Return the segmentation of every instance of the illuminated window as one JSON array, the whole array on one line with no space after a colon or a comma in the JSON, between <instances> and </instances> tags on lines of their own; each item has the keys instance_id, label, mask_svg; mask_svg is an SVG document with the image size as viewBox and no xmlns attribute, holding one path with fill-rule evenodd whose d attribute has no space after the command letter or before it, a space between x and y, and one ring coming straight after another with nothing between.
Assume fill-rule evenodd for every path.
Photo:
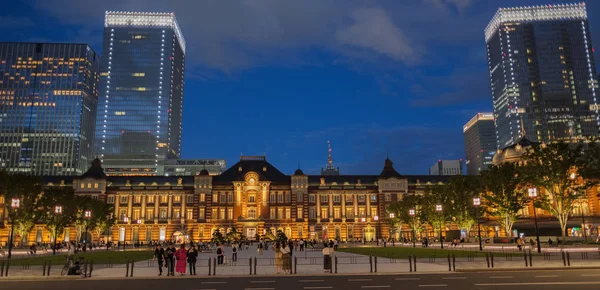
<instances>
[{"instance_id":1,"label":"illuminated window","mask_svg":"<svg viewBox=\"0 0 600 290\"><path fill-rule=\"evenodd\" d=\"M139 73L140 72L136 73L133 73L132 76L137 77L144 77L145 75L145 73L141 72L143 73Z\"/></svg>"},{"instance_id":2,"label":"illuminated window","mask_svg":"<svg viewBox=\"0 0 600 290\"><path fill-rule=\"evenodd\" d=\"M147 196L147 203L154 203L154 198L155 200L154 196Z\"/></svg>"},{"instance_id":3,"label":"illuminated window","mask_svg":"<svg viewBox=\"0 0 600 290\"><path fill-rule=\"evenodd\" d=\"M115 115L119 116L126 115L126 112L122 111L117 111L116 110Z\"/></svg>"},{"instance_id":4,"label":"illuminated window","mask_svg":"<svg viewBox=\"0 0 600 290\"><path fill-rule=\"evenodd\" d=\"M181 201L181 196L178 195L173 197L173 202L176 203L180 203Z\"/></svg>"},{"instance_id":5,"label":"illuminated window","mask_svg":"<svg viewBox=\"0 0 600 290\"><path fill-rule=\"evenodd\" d=\"M187 209L186 212L186 219L189 220L193 220L193 209Z\"/></svg>"},{"instance_id":6,"label":"illuminated window","mask_svg":"<svg viewBox=\"0 0 600 290\"><path fill-rule=\"evenodd\" d=\"M200 202L205 202L206 195L204 194L206 193L201 193L200 196Z\"/></svg>"},{"instance_id":7,"label":"illuminated window","mask_svg":"<svg viewBox=\"0 0 600 290\"><path fill-rule=\"evenodd\" d=\"M141 203L141 195L137 195L135 196L134 197L134 203Z\"/></svg>"},{"instance_id":8,"label":"illuminated window","mask_svg":"<svg viewBox=\"0 0 600 290\"><path fill-rule=\"evenodd\" d=\"M150 220L154 218L154 209L147 209L146 212L146 219L149 219Z\"/></svg>"}]
</instances>

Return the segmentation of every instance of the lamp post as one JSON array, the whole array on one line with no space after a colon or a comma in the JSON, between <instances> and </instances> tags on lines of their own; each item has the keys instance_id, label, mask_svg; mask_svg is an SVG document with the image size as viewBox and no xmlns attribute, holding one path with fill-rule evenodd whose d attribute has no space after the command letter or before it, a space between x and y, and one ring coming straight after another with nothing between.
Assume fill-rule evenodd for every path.
<instances>
[{"instance_id":1,"label":"lamp post","mask_svg":"<svg viewBox=\"0 0 600 290\"><path fill-rule=\"evenodd\" d=\"M14 234L14 220L11 220L11 226L9 242L8 257L8 259L11 259L12 255L13 240ZM11 201L11 207L14 213L20 206L20 199L16 198L13 198Z\"/></svg>"},{"instance_id":2,"label":"lamp post","mask_svg":"<svg viewBox=\"0 0 600 290\"><path fill-rule=\"evenodd\" d=\"M86 252L87 236L89 221L91 217L92 213L90 210L86 210L85 212L84 210L85 228L83 243L83 251Z\"/></svg>"},{"instance_id":3,"label":"lamp post","mask_svg":"<svg viewBox=\"0 0 600 290\"><path fill-rule=\"evenodd\" d=\"M392 246L395 246L395 236L392 236L392 233L396 233L395 232L394 228L395 224L392 224L392 230L390 230L390 234L392 242ZM394 213L390 213L389 216L390 220L393 220L395 218L395 214Z\"/></svg>"},{"instance_id":4,"label":"lamp post","mask_svg":"<svg viewBox=\"0 0 600 290\"><path fill-rule=\"evenodd\" d=\"M54 232L53 255L57 254L56 253L57 245L57 234L58 226L59 225L55 224ZM62 206L58 205L57 204L54 208L54 213L56 216L61 215L62 215L63 209L62 211Z\"/></svg>"},{"instance_id":5,"label":"lamp post","mask_svg":"<svg viewBox=\"0 0 600 290\"><path fill-rule=\"evenodd\" d=\"M416 246L416 236L414 226L414 222L412 226L411 224L412 232L413 248L417 247ZM409 212L410 217L411 215L411 219L413 219L415 215L415 211L414 209L410 209Z\"/></svg>"},{"instance_id":6,"label":"lamp post","mask_svg":"<svg viewBox=\"0 0 600 290\"><path fill-rule=\"evenodd\" d=\"M364 224L366 222L366 218L364 216L363 218L362 216L361 221L363 224L363 245L366 244L366 238Z\"/></svg>"},{"instance_id":7,"label":"lamp post","mask_svg":"<svg viewBox=\"0 0 600 290\"><path fill-rule=\"evenodd\" d=\"M532 204L534 215L534 222L536 235L537 247L537 252L541 254L541 248L540 244L539 231L538 227L536 210L535 205L535 200L537 197L537 189L535 188L529 188L528 191L528 195L531 200L532 200Z\"/></svg>"},{"instance_id":8,"label":"lamp post","mask_svg":"<svg viewBox=\"0 0 600 290\"><path fill-rule=\"evenodd\" d=\"M439 237L440 239L441 249L445 249L444 248L442 233L442 227L443 227L441 224L440 229ZM442 206L441 204L437 204L436 207L436 213L437 211L439 215L440 214L442 213Z\"/></svg>"},{"instance_id":9,"label":"lamp post","mask_svg":"<svg viewBox=\"0 0 600 290\"><path fill-rule=\"evenodd\" d=\"M584 239L584 243L587 243L587 235L585 223L585 218L583 208L583 199L581 196L579 199L579 207L581 212L582 224L582 228ZM576 180L576 174L575 172L571 172L569 176L569 177L572 181Z\"/></svg>"},{"instance_id":10,"label":"lamp post","mask_svg":"<svg viewBox=\"0 0 600 290\"><path fill-rule=\"evenodd\" d=\"M481 229L479 219L479 208L481 204L481 200L479 197L475 197L474 199L473 197L473 204L476 210L476 217L478 229L479 247L480 251L482 251L483 250L481 233Z\"/></svg>"}]
</instances>

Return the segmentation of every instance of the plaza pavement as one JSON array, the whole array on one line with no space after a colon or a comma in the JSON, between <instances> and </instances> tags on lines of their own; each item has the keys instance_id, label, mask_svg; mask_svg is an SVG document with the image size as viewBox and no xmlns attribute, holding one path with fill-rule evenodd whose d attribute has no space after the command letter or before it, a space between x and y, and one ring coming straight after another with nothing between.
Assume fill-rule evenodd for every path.
<instances>
[{"instance_id":1,"label":"plaza pavement","mask_svg":"<svg viewBox=\"0 0 600 290\"><path fill-rule=\"evenodd\" d=\"M532 256L532 267L527 260L527 267L524 256L512 256L496 253L494 259L494 270L536 269L587 268L600 268L600 253L596 247L586 254L576 253L571 254L570 267L565 267L564 262L560 253ZM274 264L274 253L271 248L258 255L256 248L252 247L246 250L238 251L238 258L236 262L231 261L231 248L226 247L226 255L225 264L216 266L216 276L250 276L250 273L262 276L274 276L286 274L277 274ZM379 257L375 265L375 259L368 256L341 252L335 252L338 261L337 274L368 274L372 272L383 273L411 273L411 265L408 259L392 259ZM454 265L448 263L447 257L417 259L416 273L436 273L449 272L449 266L455 267L456 271L475 271L488 270L488 263L485 257L467 258L456 258ZM309 249L302 252L294 250L294 259L297 264L295 271L297 275L324 275L322 251ZM21 266L11 266L8 277L0 277L0 280L26 279L55 279L60 278L75 279L79 277L60 277L62 265L52 265L49 277L42 276L43 266L32 266L25 268ZM91 279L121 279L131 275L127 270L126 265L94 265ZM133 269L133 278L156 277L158 273L157 264L151 260L135 262ZM197 277L206 277L209 273L209 259L212 267L216 256L215 251L199 253L197 265ZM408 247L413 245L395 245Z\"/></svg>"}]
</instances>

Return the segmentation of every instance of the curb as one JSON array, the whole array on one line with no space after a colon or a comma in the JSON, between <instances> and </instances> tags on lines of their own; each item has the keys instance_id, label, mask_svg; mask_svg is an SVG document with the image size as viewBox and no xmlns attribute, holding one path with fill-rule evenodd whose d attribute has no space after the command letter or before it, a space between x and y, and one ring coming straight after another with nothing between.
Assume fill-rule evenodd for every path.
<instances>
[{"instance_id":1,"label":"curb","mask_svg":"<svg viewBox=\"0 0 600 290\"><path fill-rule=\"evenodd\" d=\"M535 268L531 267L523 268L504 268L482 269L458 269L454 272L470 273L474 273L481 272L479 273L488 272L509 272L532 271L548 271L571 270L596 270L600 269L600 266L582 266L580 267L572 266L570 267L539 267Z\"/></svg>"}]
</instances>

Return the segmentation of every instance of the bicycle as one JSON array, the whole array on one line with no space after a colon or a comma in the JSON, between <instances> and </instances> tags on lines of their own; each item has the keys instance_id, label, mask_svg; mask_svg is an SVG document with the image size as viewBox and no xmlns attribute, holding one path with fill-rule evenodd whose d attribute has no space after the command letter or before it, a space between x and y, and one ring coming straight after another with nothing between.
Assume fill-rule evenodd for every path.
<instances>
[{"instance_id":1,"label":"bicycle","mask_svg":"<svg viewBox=\"0 0 600 290\"><path fill-rule=\"evenodd\" d=\"M87 277L87 272L84 270L86 265L85 258L83 257L78 257L79 261L75 262L74 261L73 257L68 257L68 261L67 262L63 267L61 271L61 276L67 275L73 267L75 267L75 271L74 275L80 275L84 278Z\"/></svg>"}]
</instances>

